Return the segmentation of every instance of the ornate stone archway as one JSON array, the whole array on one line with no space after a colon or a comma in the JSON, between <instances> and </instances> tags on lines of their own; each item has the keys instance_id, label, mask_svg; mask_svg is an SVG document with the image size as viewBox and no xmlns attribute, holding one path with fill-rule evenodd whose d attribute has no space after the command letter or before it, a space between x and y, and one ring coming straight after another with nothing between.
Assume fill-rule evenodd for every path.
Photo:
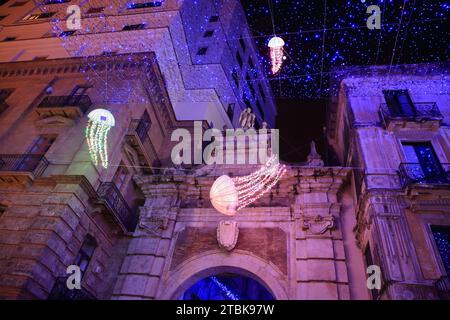
<instances>
[{"instance_id":1,"label":"ornate stone archway","mask_svg":"<svg viewBox=\"0 0 450 320\"><path fill-rule=\"evenodd\" d=\"M161 284L158 291L157 299L176 299L186 290L195 283L203 278L221 273L231 272L252 278L257 281L262 285L278 300L284 300L288 299L287 290L287 281L280 271L273 265L250 253L240 250L235 250L232 254L221 251L210 251L193 257L179 266L173 271L168 274L166 279Z\"/></svg>"}]
</instances>

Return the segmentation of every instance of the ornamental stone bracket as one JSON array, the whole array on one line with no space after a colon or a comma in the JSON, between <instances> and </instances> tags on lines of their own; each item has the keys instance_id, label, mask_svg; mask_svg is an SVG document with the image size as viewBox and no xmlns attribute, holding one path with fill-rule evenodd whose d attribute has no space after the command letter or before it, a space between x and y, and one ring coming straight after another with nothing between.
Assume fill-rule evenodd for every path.
<instances>
[{"instance_id":1,"label":"ornamental stone bracket","mask_svg":"<svg viewBox=\"0 0 450 320\"><path fill-rule=\"evenodd\" d=\"M238 225L236 221L224 220L219 222L217 229L217 240L219 244L219 247L229 251L233 250L237 243L239 232Z\"/></svg>"},{"instance_id":2,"label":"ornamental stone bracket","mask_svg":"<svg viewBox=\"0 0 450 320\"><path fill-rule=\"evenodd\" d=\"M317 216L306 216L302 217L301 226L302 224L302 229L307 231L308 234L313 235L320 235L324 234L327 230L331 230L334 226L334 220L335 222L334 216L330 215L324 217L320 215L315 215Z\"/></svg>"},{"instance_id":3,"label":"ornamental stone bracket","mask_svg":"<svg viewBox=\"0 0 450 320\"><path fill-rule=\"evenodd\" d=\"M170 208L164 207L141 207L139 217L140 215L138 226L141 231L152 236L160 237L164 231L168 229L170 218L175 218L176 214L176 210Z\"/></svg>"}]
</instances>

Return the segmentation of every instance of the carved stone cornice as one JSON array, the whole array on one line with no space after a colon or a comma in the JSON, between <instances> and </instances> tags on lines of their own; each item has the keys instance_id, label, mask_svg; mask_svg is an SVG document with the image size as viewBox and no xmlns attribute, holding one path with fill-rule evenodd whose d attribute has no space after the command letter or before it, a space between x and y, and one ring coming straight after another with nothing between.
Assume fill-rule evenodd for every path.
<instances>
[{"instance_id":1,"label":"carved stone cornice","mask_svg":"<svg viewBox=\"0 0 450 320\"><path fill-rule=\"evenodd\" d=\"M57 183L70 184L74 184L79 185L88 196L90 200L95 200L99 197L96 191L92 185L86 177L82 175L52 175L51 178L53 180Z\"/></svg>"},{"instance_id":2,"label":"carved stone cornice","mask_svg":"<svg viewBox=\"0 0 450 320\"><path fill-rule=\"evenodd\" d=\"M0 63L0 78L21 77L40 77L48 75L54 75L81 74L87 72L100 72L106 70L107 67L110 70L126 70L142 68L143 72L156 71L152 68L148 68L155 60L155 55L152 51L145 53L123 54L108 56L82 57L75 57L46 60L40 60ZM93 64L95 58L95 66Z\"/></svg>"}]
</instances>

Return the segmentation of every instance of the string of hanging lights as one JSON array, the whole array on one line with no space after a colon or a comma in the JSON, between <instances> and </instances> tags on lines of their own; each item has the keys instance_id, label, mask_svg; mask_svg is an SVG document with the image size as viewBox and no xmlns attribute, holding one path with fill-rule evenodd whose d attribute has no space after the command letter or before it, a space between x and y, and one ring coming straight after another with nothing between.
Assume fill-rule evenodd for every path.
<instances>
[{"instance_id":1,"label":"string of hanging lights","mask_svg":"<svg viewBox=\"0 0 450 320\"><path fill-rule=\"evenodd\" d=\"M278 156L272 156L259 170L246 176L231 178L227 175L223 175L216 179L210 190L210 200L215 209L226 215L235 215L237 211L249 205L260 198L276 184L286 172L286 167L278 162Z\"/></svg>"},{"instance_id":2,"label":"string of hanging lights","mask_svg":"<svg viewBox=\"0 0 450 320\"><path fill-rule=\"evenodd\" d=\"M99 158L101 163L104 168L108 168L108 156L107 141L108 133L111 127L115 126L115 120L113 115L107 110L99 108L91 111L88 115L88 123L85 131L85 135L87 142L89 150L90 155L93 163L97 166Z\"/></svg>"}]
</instances>

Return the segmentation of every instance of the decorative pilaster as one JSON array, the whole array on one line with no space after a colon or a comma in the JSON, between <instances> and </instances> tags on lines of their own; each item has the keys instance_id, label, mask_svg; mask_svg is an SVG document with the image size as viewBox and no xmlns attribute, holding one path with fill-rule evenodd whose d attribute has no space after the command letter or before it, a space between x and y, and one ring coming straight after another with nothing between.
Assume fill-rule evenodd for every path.
<instances>
[{"instance_id":1,"label":"decorative pilaster","mask_svg":"<svg viewBox=\"0 0 450 320\"><path fill-rule=\"evenodd\" d=\"M293 215L295 219L295 269L294 273L295 279L295 299L346 299L350 298L347 273L340 222L340 215L341 207L337 194L346 180L349 170L340 168L305 168L298 169L294 177L297 181L294 188L298 193L295 197L295 203L292 207Z\"/></svg>"},{"instance_id":2,"label":"decorative pilaster","mask_svg":"<svg viewBox=\"0 0 450 320\"><path fill-rule=\"evenodd\" d=\"M178 188L180 179L171 174L163 176L137 176L134 179L144 194L146 199L144 206L140 208L140 215L138 225L132 239L117 282L114 294L114 298L141 299L155 299L161 278L169 252L170 242L172 237L180 202Z\"/></svg>"}]
</instances>

